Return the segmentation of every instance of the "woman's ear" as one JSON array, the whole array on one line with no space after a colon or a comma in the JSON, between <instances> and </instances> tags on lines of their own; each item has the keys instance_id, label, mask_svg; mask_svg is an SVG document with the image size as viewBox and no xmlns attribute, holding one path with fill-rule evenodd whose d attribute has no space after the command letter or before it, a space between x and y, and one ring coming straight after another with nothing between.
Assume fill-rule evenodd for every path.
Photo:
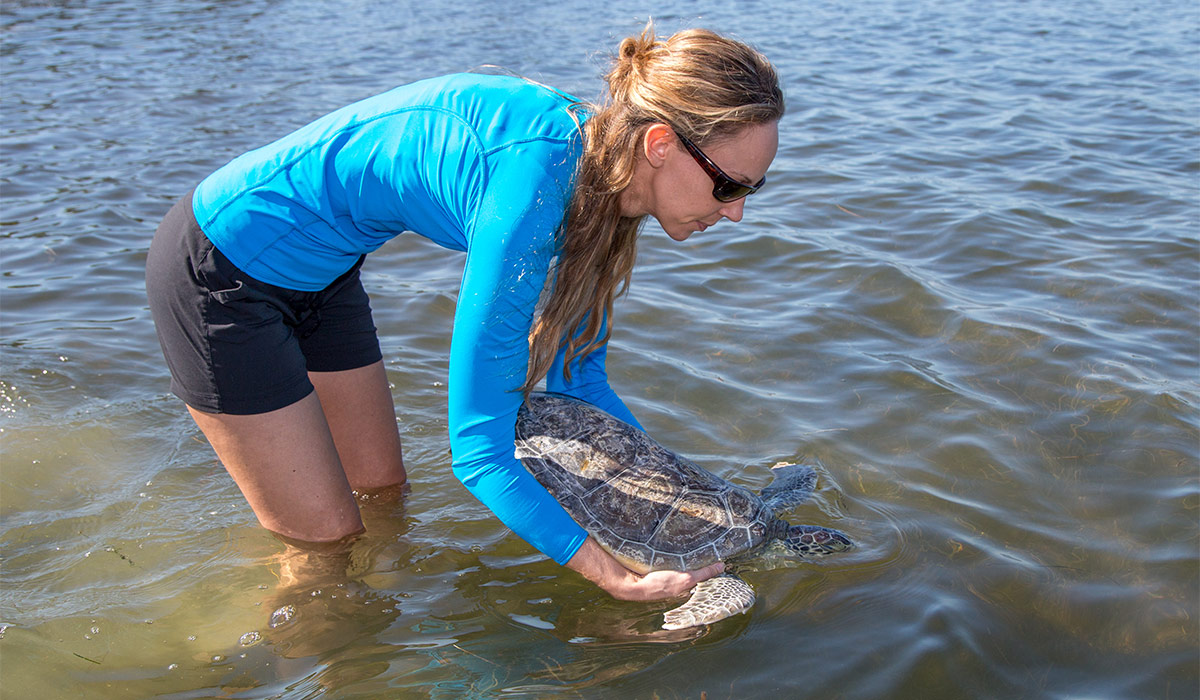
<instances>
[{"instance_id":1,"label":"woman's ear","mask_svg":"<svg viewBox=\"0 0 1200 700\"><path fill-rule=\"evenodd\" d=\"M661 167L665 161L669 152L675 148L676 137L672 128L664 123L653 123L646 129L643 139L643 145L644 155L651 166L655 168Z\"/></svg>"}]
</instances>

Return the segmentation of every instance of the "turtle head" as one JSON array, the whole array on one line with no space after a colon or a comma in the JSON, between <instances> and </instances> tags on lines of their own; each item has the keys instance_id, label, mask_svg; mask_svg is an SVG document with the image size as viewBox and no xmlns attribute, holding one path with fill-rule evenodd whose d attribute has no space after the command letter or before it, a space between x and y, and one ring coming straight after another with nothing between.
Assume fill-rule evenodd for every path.
<instances>
[{"instance_id":1,"label":"turtle head","mask_svg":"<svg viewBox=\"0 0 1200 700\"><path fill-rule=\"evenodd\" d=\"M847 536L836 530L816 526L804 525L795 525L788 528L785 536L781 538L784 545L794 556L804 558L820 557L844 551L852 547L853 543Z\"/></svg>"}]
</instances>

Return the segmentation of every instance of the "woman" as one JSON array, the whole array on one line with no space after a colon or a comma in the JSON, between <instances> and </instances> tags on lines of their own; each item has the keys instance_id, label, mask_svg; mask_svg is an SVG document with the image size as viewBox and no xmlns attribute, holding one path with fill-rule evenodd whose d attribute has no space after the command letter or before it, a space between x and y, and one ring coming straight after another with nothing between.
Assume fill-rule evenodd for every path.
<instances>
[{"instance_id":1,"label":"woman","mask_svg":"<svg viewBox=\"0 0 1200 700\"><path fill-rule=\"evenodd\" d=\"M630 279L638 227L653 215L671 238L681 241L724 218L740 221L745 196L761 187L777 147L777 123L785 108L775 72L763 56L742 44L703 30L685 30L661 42L649 25L641 36L624 39L609 75L607 103L594 108L540 85L512 77L457 75L409 84L334 112L272 144L243 155L206 178L163 219L147 257L147 289L175 394L179 395L264 526L286 539L315 544L340 541L363 531L354 492L400 485L406 480L393 404L359 271L363 257L406 229L467 254L454 322L449 371L449 430L455 476L520 537L621 599L649 600L676 596L721 570L720 564L695 572L630 573L600 547L513 458L513 426L522 398L544 378L548 389L578 396L637 424L607 383L604 357L613 298ZM555 274L553 290L540 315L534 309L549 273Z\"/></svg>"}]
</instances>

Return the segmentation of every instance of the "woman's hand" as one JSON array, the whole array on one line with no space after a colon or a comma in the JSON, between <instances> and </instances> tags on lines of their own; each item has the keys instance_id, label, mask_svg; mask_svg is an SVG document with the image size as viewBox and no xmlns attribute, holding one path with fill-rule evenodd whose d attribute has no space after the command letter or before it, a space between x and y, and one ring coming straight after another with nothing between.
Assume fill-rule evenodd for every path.
<instances>
[{"instance_id":1,"label":"woman's hand","mask_svg":"<svg viewBox=\"0 0 1200 700\"><path fill-rule=\"evenodd\" d=\"M698 583L724 571L724 564L719 562L699 570L689 572L667 571L656 571L641 575L627 569L603 549L590 536L566 565L598 585L615 598L622 600L650 601L677 597L691 590Z\"/></svg>"}]
</instances>

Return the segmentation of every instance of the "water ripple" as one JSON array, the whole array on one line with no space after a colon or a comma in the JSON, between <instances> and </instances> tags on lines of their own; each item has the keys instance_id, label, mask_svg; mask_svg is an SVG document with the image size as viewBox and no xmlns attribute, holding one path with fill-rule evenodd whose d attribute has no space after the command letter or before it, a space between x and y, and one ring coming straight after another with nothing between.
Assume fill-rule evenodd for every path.
<instances>
[{"instance_id":1,"label":"water ripple","mask_svg":"<svg viewBox=\"0 0 1200 700\"><path fill-rule=\"evenodd\" d=\"M613 601L582 579L534 554L452 479L445 436L445 369L461 258L404 236L372 255L365 268L414 486L401 506L373 504L345 586L287 592L278 582L280 545L263 531L169 390L143 293L144 252L159 217L212 168L337 106L419 77L497 63L589 98L598 90L603 48L640 27L638 3L508 3L504 12L446 2L404 8L379 0L109 3L7 2L0 9L4 125L0 129L0 295L0 435L4 451L0 607L5 689L23 696L209 694L389 696L400 687L442 698L492 695L714 697L1195 697L1200 487L1200 124L1200 81L1194 68L1200 13L1193 2L885 3L728 6L669 3L656 10L661 30L704 24L749 38L777 62L788 98L778 158L740 225L720 224L680 245L647 226L630 294L619 301L609 366L614 385L656 438L723 476L756 489L774 460L821 462L823 488L798 516L835 522L861 543L844 561L752 575L761 600L750 614L683 637L658 636L659 607ZM269 614L290 604L298 617L272 630Z\"/></svg>"}]
</instances>

